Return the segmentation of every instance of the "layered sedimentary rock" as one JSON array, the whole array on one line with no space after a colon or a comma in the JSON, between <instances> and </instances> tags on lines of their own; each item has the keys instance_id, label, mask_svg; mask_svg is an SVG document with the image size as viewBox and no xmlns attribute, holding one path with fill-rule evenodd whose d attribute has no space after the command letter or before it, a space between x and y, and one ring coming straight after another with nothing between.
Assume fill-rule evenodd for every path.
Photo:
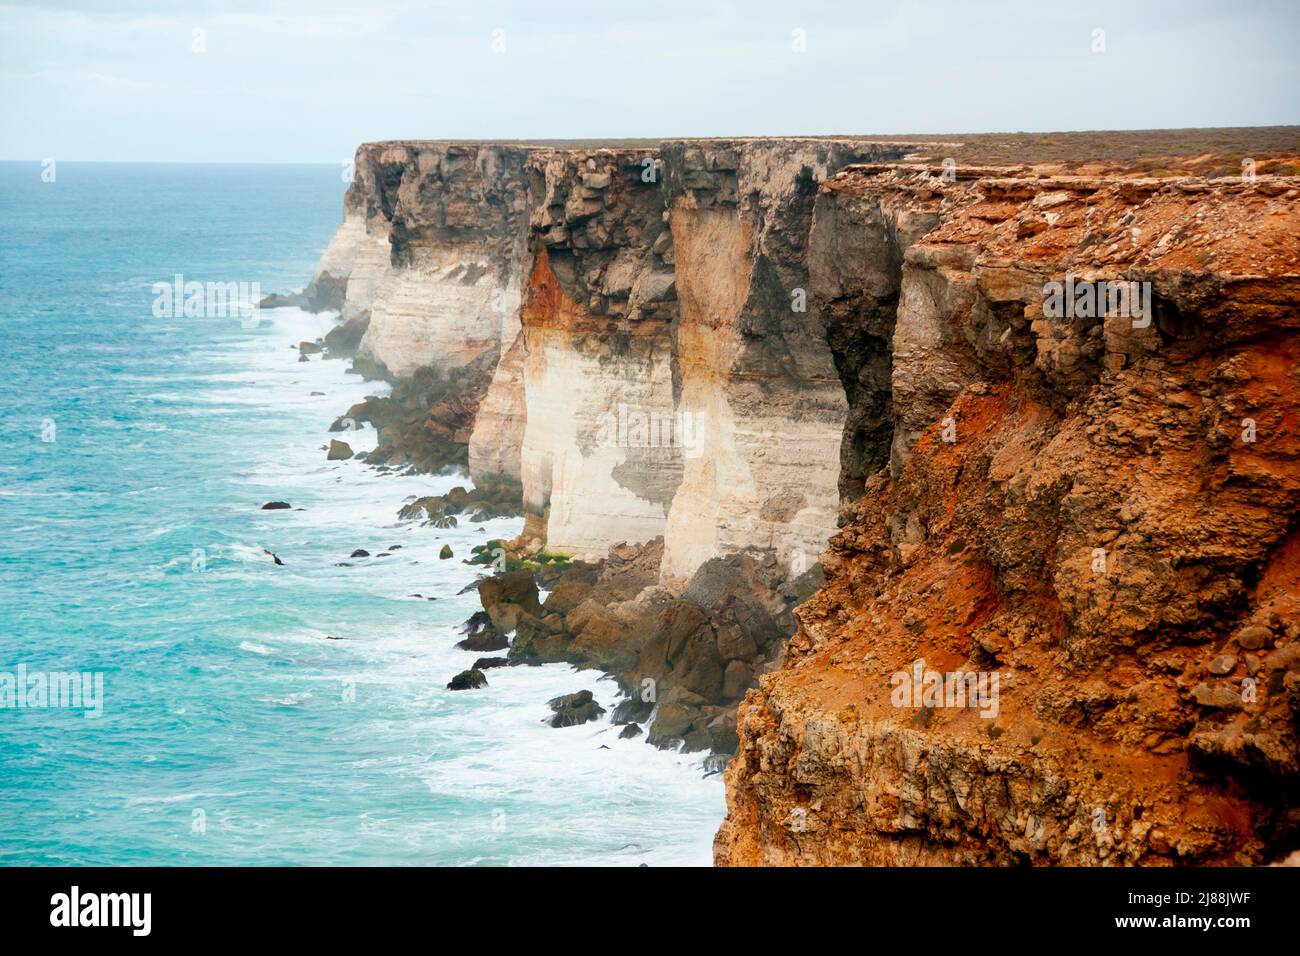
<instances>
[{"instance_id":1,"label":"layered sedimentary rock","mask_svg":"<svg viewBox=\"0 0 1300 956\"><path fill-rule=\"evenodd\" d=\"M304 294L326 296L333 307L338 308L345 320L369 313L379 281L388 270L391 256L389 235L391 224L387 218L373 210L373 198L378 191L377 170L370 162L376 155L365 146L358 150L353 179L345 194L343 222L331 239Z\"/></svg>"},{"instance_id":2,"label":"layered sedimentary rock","mask_svg":"<svg viewBox=\"0 0 1300 956\"><path fill-rule=\"evenodd\" d=\"M644 542L662 534L668 507L680 478L680 447L650 447L649 436L628 433L628 414L672 422L674 409L671 329L677 314L671 260L665 261L663 206L653 152L642 150L557 151L535 156L530 163L532 263L522 310L522 380L527 419L520 455L526 524L524 537L550 550L583 558L600 558L618 541Z\"/></svg>"},{"instance_id":3,"label":"layered sedimentary rock","mask_svg":"<svg viewBox=\"0 0 1300 956\"><path fill-rule=\"evenodd\" d=\"M344 315L371 317L359 350L419 400L400 413L456 453L496 506L516 489L527 516L517 555L546 550L576 558L546 599L516 615L510 662L568 661L613 672L632 696L614 717L644 723L651 743L740 752L728 772L729 813L716 845L722 863L1264 863L1298 845L1296 705L1300 676L1297 394L1297 181L1265 175L1256 181L1081 177L1056 168L894 165L909 145L823 139L666 142L654 148L576 148L399 143L363 147L343 226L314 281L317 297L341 293ZM1049 289L1118 281L1110 310L1045 308ZM446 523L465 503L431 498L411 510Z\"/></svg>"},{"instance_id":4,"label":"layered sedimentary rock","mask_svg":"<svg viewBox=\"0 0 1300 956\"><path fill-rule=\"evenodd\" d=\"M846 405L827 335L810 301L808 243L817 186L846 163L872 158L890 149L869 144L830 140L771 140L736 143L670 143L664 148L666 192L670 211L681 312L676 357L680 388L679 409L695 418L701 437L699 453L685 460L682 484L672 504L665 535L664 584L680 587L706 559L746 548L770 550L797 573L814 563L834 522L839 503L837 467Z\"/></svg>"},{"instance_id":5,"label":"layered sedimentary rock","mask_svg":"<svg viewBox=\"0 0 1300 956\"><path fill-rule=\"evenodd\" d=\"M497 352L515 336L520 292L520 273L527 207L523 178L527 150L520 147L447 144L381 144L370 148L375 156L359 156L357 166L374 188L367 192L367 220L388 222L390 265L377 281L370 306L371 320L360 350L397 377L406 377L419 367L447 370L467 365L484 353Z\"/></svg>"},{"instance_id":6,"label":"layered sedimentary rock","mask_svg":"<svg viewBox=\"0 0 1300 956\"><path fill-rule=\"evenodd\" d=\"M879 339L892 336L891 412L860 401L845 436L856 459L884 468L848 474L848 488L864 488L824 557L827 585L797 611L800 624L780 671L766 676L740 707L740 753L728 772L729 813L715 845L718 862L734 864L1263 863L1285 855L1300 842L1296 721L1300 714L1300 553L1294 525L1300 498L1298 180L1262 178L1257 182L1023 177L976 170L945 180L940 174L878 167L850 170L829 183L818 206L814 243L831 255L821 287L839 325L880 380ZM1054 309L1055 282L1080 291L1096 280L1144 283L1127 304L1114 286L1109 309ZM852 233L815 239L832 222ZM867 253L869 265L844 256L843 250Z\"/></svg>"},{"instance_id":7,"label":"layered sedimentary rock","mask_svg":"<svg viewBox=\"0 0 1300 956\"><path fill-rule=\"evenodd\" d=\"M809 307L808 237L817 185L846 163L901 154L905 146L828 139L668 142L659 150L537 152L530 158L531 276L524 293L522 380L528 419L521 456L528 539L555 551L586 558L601 558L613 544L665 537L661 582L679 590L705 560L745 549L770 550L797 575L813 563L833 525L839 501L836 470L846 403L825 333Z\"/></svg>"},{"instance_id":8,"label":"layered sedimentary rock","mask_svg":"<svg viewBox=\"0 0 1300 956\"><path fill-rule=\"evenodd\" d=\"M480 144L384 143L362 146L345 205L345 220L318 272L344 289L343 315L370 313L357 364L405 380L421 368L444 374L488 356L499 356L477 408L467 456L474 480L519 482L531 546L583 558L602 558L613 544L665 537L662 583L680 589L705 560L747 549L773 552L796 576L811 565L832 530L839 501L837 468L847 405L832 346L813 307L807 246L818 185L847 163L901 156L908 144L798 139L670 142L654 149L568 149Z\"/></svg>"},{"instance_id":9,"label":"layered sedimentary rock","mask_svg":"<svg viewBox=\"0 0 1300 956\"><path fill-rule=\"evenodd\" d=\"M517 334L524 233L528 219L523 171L528 148L492 145L400 142L367 144L357 150L352 184L345 195L344 222L327 247L311 286L332 285L343 288L342 314L345 319L367 311L371 318L358 352L396 378L407 378L420 367L446 371L468 365L485 353L501 351Z\"/></svg>"},{"instance_id":10,"label":"layered sedimentary rock","mask_svg":"<svg viewBox=\"0 0 1300 956\"><path fill-rule=\"evenodd\" d=\"M470 474L479 482L489 481L504 482L521 488L521 453L523 436L527 425L528 409L524 391L523 368L525 348L521 332L516 326L511 336L509 328L503 328L503 349L485 395L478 406L467 450L467 463Z\"/></svg>"}]
</instances>

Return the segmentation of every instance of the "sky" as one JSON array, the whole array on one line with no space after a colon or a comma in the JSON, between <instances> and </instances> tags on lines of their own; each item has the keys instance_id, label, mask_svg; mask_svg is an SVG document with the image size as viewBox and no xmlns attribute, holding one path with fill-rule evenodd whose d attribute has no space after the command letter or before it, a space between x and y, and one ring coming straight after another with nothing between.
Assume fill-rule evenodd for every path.
<instances>
[{"instance_id":1,"label":"sky","mask_svg":"<svg viewBox=\"0 0 1300 956\"><path fill-rule=\"evenodd\" d=\"M1300 0L950 0L800 0L712 3L705 0L555 0L551 2L342 0L0 2L0 159L222 162L346 162L360 142L384 139L601 138L693 136L944 133L1276 125L1300 123Z\"/></svg>"}]
</instances>

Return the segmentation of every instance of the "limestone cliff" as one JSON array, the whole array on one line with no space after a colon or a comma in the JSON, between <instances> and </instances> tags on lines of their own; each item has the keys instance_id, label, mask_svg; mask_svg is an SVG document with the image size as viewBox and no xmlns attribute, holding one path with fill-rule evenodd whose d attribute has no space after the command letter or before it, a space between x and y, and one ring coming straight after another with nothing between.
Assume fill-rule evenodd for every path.
<instances>
[{"instance_id":1,"label":"limestone cliff","mask_svg":"<svg viewBox=\"0 0 1300 956\"><path fill-rule=\"evenodd\" d=\"M1283 856L1298 844L1296 720L1300 713L1300 554L1294 525L1300 500L1297 179L1212 181L1020 176L975 169L944 182L940 171L878 167L847 170L828 184L818 205L814 243L828 251L824 292L869 358L892 329L892 430L869 396L850 418L854 458L887 468L847 476L865 486L825 555L826 586L796 612L801 624L779 672L766 676L740 707L741 754L728 771L729 815L717 839L717 860L730 864L1259 863ZM1048 315L1048 284L1068 278L1150 283L1149 311ZM898 696L911 675L932 672L1001 677L990 708L953 696Z\"/></svg>"},{"instance_id":2,"label":"limestone cliff","mask_svg":"<svg viewBox=\"0 0 1300 956\"><path fill-rule=\"evenodd\" d=\"M348 272L344 316L368 308L371 318L359 352L401 379L424 367L445 371L463 366L513 340L517 330L523 239L527 220L523 170L527 149L504 146L409 143L364 145L358 153L341 242L356 242L354 268ZM386 248L386 262L378 256Z\"/></svg>"},{"instance_id":3,"label":"limestone cliff","mask_svg":"<svg viewBox=\"0 0 1300 956\"><path fill-rule=\"evenodd\" d=\"M526 522L525 537L553 551L583 557L601 557L619 541L645 542L663 533L666 510L679 481L680 465L672 447L644 447L617 428L620 408L673 417L671 326L676 315L672 268L663 258L662 198L652 151L553 151L531 162L531 268L521 315L523 351L522 375L528 418L520 453Z\"/></svg>"},{"instance_id":4,"label":"limestone cliff","mask_svg":"<svg viewBox=\"0 0 1300 956\"><path fill-rule=\"evenodd\" d=\"M818 185L847 163L899 158L910 144L831 139L671 141L654 148L592 148L408 142L369 144L359 148L342 224L312 284L343 289L342 316L370 314L357 361L403 380L424 368L443 376L486 355L500 356L480 399L467 453L472 478L519 482L531 547L595 560L616 544L665 537L661 582L679 590L705 560L747 549L772 552L797 575L812 565L833 528L839 500L836 469L847 406L831 345L810 304L809 233Z\"/></svg>"},{"instance_id":5,"label":"limestone cliff","mask_svg":"<svg viewBox=\"0 0 1300 956\"><path fill-rule=\"evenodd\" d=\"M511 556L550 552L579 560L537 566L551 590L543 603L522 573L513 609L484 593L486 616L512 625L511 664L560 660L610 671L629 692L650 680L659 696L620 704L615 720L645 722L650 743L738 754L727 771L729 812L715 845L719 863L1264 863L1300 845L1296 722L1300 709L1300 551L1294 526L1300 495L1297 196L1293 158L1244 179L1207 154L1146 177L1157 161L1008 163L1033 145L1000 136L954 163L934 165L952 145L828 138L668 141L653 145L376 143L361 147L341 226L308 292L354 319L369 315L356 366L397 381L396 398L359 411L437 442L437 454L384 453L383 461L466 465L475 483L519 501L526 527ZM418 501L402 515L446 522L468 499ZM1090 149L1084 134L1068 134L1068 149Z\"/></svg>"}]
</instances>

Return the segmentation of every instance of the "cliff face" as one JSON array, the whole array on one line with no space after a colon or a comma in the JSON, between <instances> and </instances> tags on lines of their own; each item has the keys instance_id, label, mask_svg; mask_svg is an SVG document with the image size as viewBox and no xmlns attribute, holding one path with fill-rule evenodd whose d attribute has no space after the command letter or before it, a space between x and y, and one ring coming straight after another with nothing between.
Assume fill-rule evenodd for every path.
<instances>
[{"instance_id":1,"label":"cliff face","mask_svg":"<svg viewBox=\"0 0 1300 956\"><path fill-rule=\"evenodd\" d=\"M842 165L876 156L883 147L826 140L782 140L731 145L671 144L665 149L666 177L681 311L676 352L680 393L679 407L696 418L702 438L697 454L686 459L681 485L667 521L663 583L680 587L707 558L749 548L771 550L798 574L814 563L834 525L839 502L836 463L847 409L830 346L811 302L808 243L817 186Z\"/></svg>"},{"instance_id":2,"label":"cliff face","mask_svg":"<svg viewBox=\"0 0 1300 956\"><path fill-rule=\"evenodd\" d=\"M444 372L464 366L514 340L518 327L523 242L527 220L524 162L529 150L521 147L420 143L367 144L357 151L353 184L345 197L345 221L324 255L317 274L344 281L343 318L369 311L370 321L358 354L384 367L393 377L406 378L422 367Z\"/></svg>"},{"instance_id":3,"label":"cliff face","mask_svg":"<svg viewBox=\"0 0 1300 956\"><path fill-rule=\"evenodd\" d=\"M680 479L680 460L673 447L651 447L649 429L630 433L632 416L671 422L674 415L671 330L676 314L672 266L664 260L662 200L652 151L557 151L535 157L530 166L532 213L530 228L532 263L522 312L523 382L528 415L521 456L527 538L551 551L599 559L618 541L645 542L663 533L666 510Z\"/></svg>"},{"instance_id":4,"label":"cliff face","mask_svg":"<svg viewBox=\"0 0 1300 956\"><path fill-rule=\"evenodd\" d=\"M811 304L808 240L818 185L847 163L900 157L909 145L843 140L741 140L667 143L656 149L588 149L423 143L369 144L358 149L354 182L345 200L345 221L323 258L314 285L342 287L344 317L370 313L358 355L400 380L423 368L443 375L490 354L499 355L468 441L469 470L476 481L505 480L521 485L528 544L581 558L602 558L613 544L665 538L661 581L679 590L706 559L746 549L770 550L797 575L812 565L835 524L838 475L824 463L838 459L847 405L832 351Z\"/></svg>"},{"instance_id":5,"label":"cliff face","mask_svg":"<svg viewBox=\"0 0 1300 956\"><path fill-rule=\"evenodd\" d=\"M613 672L628 691L653 680L659 697L620 704L617 722L648 721L650 743L738 753L727 771L729 810L715 847L719 863L1263 863L1300 845L1296 722L1300 709L1300 547L1294 526L1300 490L1297 179L1141 179L1116 162L1074 176L1070 165L929 167L896 162L917 144L785 139L670 141L653 148L397 143L362 146L344 218L307 296L369 321L358 356L400 381L401 413L446 446L429 461L467 460L475 483L521 500L526 522L518 553L557 552L580 560L548 580L549 597L484 611L516 625L511 662L567 661ZM430 499L410 511L438 519L447 503Z\"/></svg>"},{"instance_id":6,"label":"cliff face","mask_svg":"<svg viewBox=\"0 0 1300 956\"><path fill-rule=\"evenodd\" d=\"M1006 178L969 171L955 183L907 170L849 170L826 186L814 229L848 227L850 234L828 239L826 299L874 353L896 302L892 343L892 435L869 401L849 418L858 457L890 466L869 477L825 556L826 586L801 608L783 669L765 677L740 707L741 754L728 771L729 813L716 844L718 861L733 864L1203 863L1268 861L1300 841L1296 812L1300 565L1295 523L1300 487L1297 181L1220 182ZM1067 279L1150 282L1148 315L1045 315L1045 283ZM979 701L920 693L928 672L983 674L995 691ZM842 248L867 252L872 264L842 262ZM880 362L864 365L879 380Z\"/></svg>"},{"instance_id":7,"label":"cliff face","mask_svg":"<svg viewBox=\"0 0 1300 956\"><path fill-rule=\"evenodd\" d=\"M665 537L661 583L679 590L706 559L747 549L770 550L798 573L813 564L833 526L839 500L834 471L823 464L837 458L846 405L825 333L809 310L807 245L817 184L848 162L902 154L904 146L828 140L672 141L659 150L538 153L530 185L532 273L522 308L524 396L530 414L521 455L528 538L549 549L586 558L602 557L614 543Z\"/></svg>"}]
</instances>

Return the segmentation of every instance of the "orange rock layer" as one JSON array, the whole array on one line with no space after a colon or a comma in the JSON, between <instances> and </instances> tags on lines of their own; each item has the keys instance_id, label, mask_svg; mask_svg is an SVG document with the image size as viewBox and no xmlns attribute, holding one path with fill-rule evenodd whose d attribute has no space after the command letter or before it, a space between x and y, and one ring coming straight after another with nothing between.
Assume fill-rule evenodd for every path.
<instances>
[{"instance_id":1,"label":"orange rock layer","mask_svg":"<svg viewBox=\"0 0 1300 956\"><path fill-rule=\"evenodd\" d=\"M721 864L1262 864L1300 847L1300 531L1300 205L1300 179L1262 176L1256 182L1032 177L982 169L944 182L939 168L853 167L826 183L818 215L854 213L876 244L892 244L900 275L892 354L894 429L888 464L869 478L823 558L828 583L796 612L801 623L780 670L764 677L739 708L740 753L727 771L728 815L714 845ZM1148 316L1054 317L1044 315L1045 283L1074 279L1151 283ZM995 708L895 693L921 659L926 671L998 676Z\"/></svg>"}]
</instances>

